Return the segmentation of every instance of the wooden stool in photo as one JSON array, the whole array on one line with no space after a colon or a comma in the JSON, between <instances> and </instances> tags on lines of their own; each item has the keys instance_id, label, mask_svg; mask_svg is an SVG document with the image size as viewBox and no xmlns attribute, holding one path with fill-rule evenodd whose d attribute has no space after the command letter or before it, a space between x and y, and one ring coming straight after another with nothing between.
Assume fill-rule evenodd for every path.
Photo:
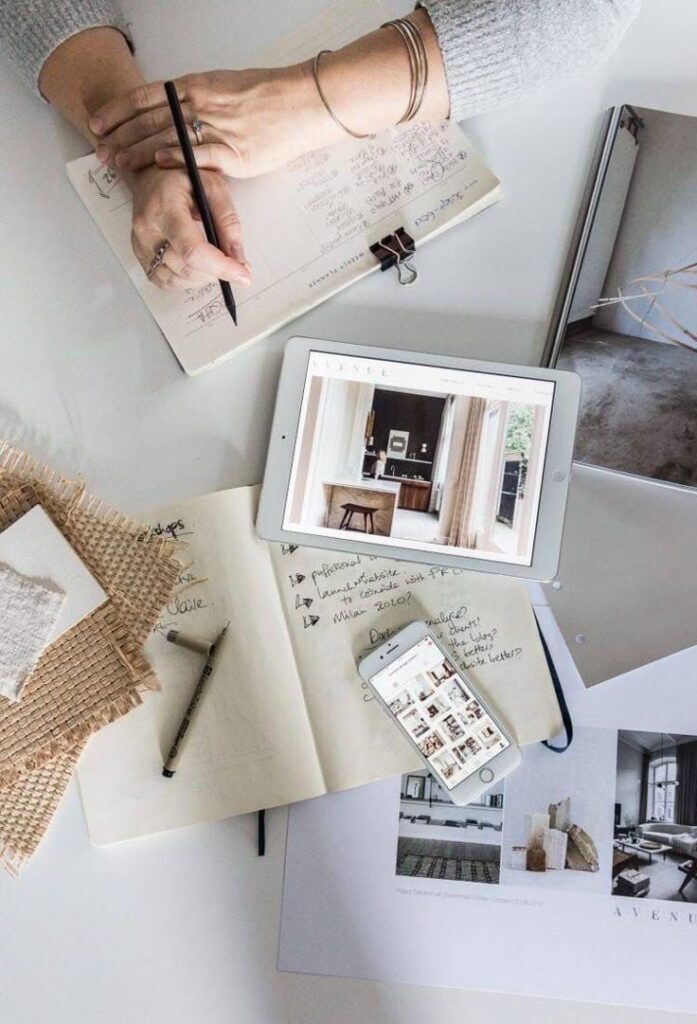
<instances>
[{"instance_id":1,"label":"wooden stool in photo","mask_svg":"<svg viewBox=\"0 0 697 1024\"><path fill-rule=\"evenodd\" d=\"M371 533L375 533L374 522L374 508L354 503L346 503L340 506L344 512L339 528L345 530L355 530L358 532ZM351 525L354 514L363 515L363 529Z\"/></svg>"}]
</instances>

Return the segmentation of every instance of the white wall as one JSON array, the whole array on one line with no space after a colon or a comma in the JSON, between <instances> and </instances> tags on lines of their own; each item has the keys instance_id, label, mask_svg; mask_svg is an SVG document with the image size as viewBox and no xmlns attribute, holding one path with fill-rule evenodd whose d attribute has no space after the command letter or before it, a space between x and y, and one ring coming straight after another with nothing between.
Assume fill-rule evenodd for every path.
<instances>
[{"instance_id":1,"label":"white wall","mask_svg":"<svg viewBox=\"0 0 697 1024\"><path fill-rule=\"evenodd\" d=\"M642 751L619 739L618 745L616 801L621 804L621 826L629 818L632 824L639 823L641 784L643 757Z\"/></svg>"},{"instance_id":2,"label":"white wall","mask_svg":"<svg viewBox=\"0 0 697 1024\"><path fill-rule=\"evenodd\" d=\"M616 755L617 742L615 730L576 728L570 749L562 754L552 752L538 743L524 748L522 766L505 780L501 880L504 884L533 887L543 884L547 887L608 894L611 890L611 877ZM570 797L570 821L586 830L596 844L599 858L599 872L574 871L547 871L544 875L511 868L512 846L525 845L527 836L526 817L527 813L547 813L549 804L556 803Z\"/></svg>"},{"instance_id":3,"label":"white wall","mask_svg":"<svg viewBox=\"0 0 697 1024\"><path fill-rule=\"evenodd\" d=\"M697 119L643 109L638 111L647 125L640 136L641 142L622 222L603 291L604 296L617 294L618 285L624 291L632 278L697 260ZM598 313L595 322L598 326L629 335L652 338L653 333L637 323L618 305ZM697 302L694 291L671 288L671 297L664 303L678 319L694 329ZM640 301L631 306L641 317L648 308L648 302ZM667 326L654 312L653 319Z\"/></svg>"}]
</instances>

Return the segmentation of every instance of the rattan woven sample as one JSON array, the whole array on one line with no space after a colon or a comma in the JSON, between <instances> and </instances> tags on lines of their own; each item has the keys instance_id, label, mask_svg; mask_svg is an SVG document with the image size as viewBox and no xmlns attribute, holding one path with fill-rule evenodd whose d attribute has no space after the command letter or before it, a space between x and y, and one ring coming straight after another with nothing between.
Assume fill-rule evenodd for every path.
<instances>
[{"instance_id":1,"label":"rattan woven sample","mask_svg":"<svg viewBox=\"0 0 697 1024\"><path fill-rule=\"evenodd\" d=\"M88 738L91 734L140 703L137 688L151 685L151 670L142 657L131 654L127 660L119 646L120 623L112 607L107 603L86 617L47 649L26 684L20 702L3 701L0 707L0 790L14 783L23 774L36 768Z\"/></svg>"},{"instance_id":2,"label":"rattan woven sample","mask_svg":"<svg viewBox=\"0 0 697 1024\"><path fill-rule=\"evenodd\" d=\"M6 528L38 503L48 512L108 595L108 601L65 634L47 650L26 685L20 705L11 705L0 697L0 864L15 872L35 850L52 817L73 772L80 752L89 735L140 703L139 691L157 685L140 650L176 586L181 567L175 556L176 546L119 514L86 493L83 487L58 475L6 444L0 444L0 531Z\"/></svg>"},{"instance_id":3,"label":"rattan woven sample","mask_svg":"<svg viewBox=\"0 0 697 1024\"><path fill-rule=\"evenodd\" d=\"M54 816L63 795L73 775L83 748L82 743L24 776L11 788L0 790L0 865L16 876L35 851L43 838Z\"/></svg>"}]
</instances>

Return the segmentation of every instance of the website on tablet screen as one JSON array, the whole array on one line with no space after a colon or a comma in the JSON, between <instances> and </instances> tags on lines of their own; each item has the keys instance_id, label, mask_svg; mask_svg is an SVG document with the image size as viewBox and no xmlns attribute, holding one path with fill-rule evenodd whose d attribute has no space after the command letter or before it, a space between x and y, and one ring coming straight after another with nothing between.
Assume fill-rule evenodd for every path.
<instances>
[{"instance_id":1,"label":"website on tablet screen","mask_svg":"<svg viewBox=\"0 0 697 1024\"><path fill-rule=\"evenodd\" d=\"M555 385L551 381L317 352L310 352L283 524L289 530L340 538L359 532L361 541L425 551L450 548L454 553L529 566L532 560L546 450Z\"/></svg>"}]
</instances>

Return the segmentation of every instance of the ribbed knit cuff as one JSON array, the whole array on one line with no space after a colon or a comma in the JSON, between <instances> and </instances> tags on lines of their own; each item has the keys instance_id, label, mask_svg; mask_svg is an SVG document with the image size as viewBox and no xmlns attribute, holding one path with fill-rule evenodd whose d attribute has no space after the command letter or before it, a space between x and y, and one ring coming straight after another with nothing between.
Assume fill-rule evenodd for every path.
<instances>
[{"instance_id":1,"label":"ribbed knit cuff","mask_svg":"<svg viewBox=\"0 0 697 1024\"><path fill-rule=\"evenodd\" d=\"M519 88L519 69L510 45L511 39L516 36L515 5L489 0L471 0L467 3L457 0L420 0L420 5L428 12L436 33L443 58L450 99L450 118L459 120L502 101Z\"/></svg>"},{"instance_id":2,"label":"ribbed knit cuff","mask_svg":"<svg viewBox=\"0 0 697 1024\"><path fill-rule=\"evenodd\" d=\"M28 0L10 5L13 9L6 14L4 1L0 0L0 19L2 30L2 48L29 86L41 97L38 84L41 69L46 60L59 45L74 35L87 29L99 27L113 27L121 31L133 52L133 44L125 22L116 3L111 0Z\"/></svg>"},{"instance_id":3,"label":"ribbed knit cuff","mask_svg":"<svg viewBox=\"0 0 697 1024\"><path fill-rule=\"evenodd\" d=\"M550 87L576 74L585 73L606 58L615 49L627 27L639 11L640 0L420 0L420 5L428 12L436 33L443 58L450 99L452 119L459 120L514 100L546 86Z\"/></svg>"}]
</instances>

